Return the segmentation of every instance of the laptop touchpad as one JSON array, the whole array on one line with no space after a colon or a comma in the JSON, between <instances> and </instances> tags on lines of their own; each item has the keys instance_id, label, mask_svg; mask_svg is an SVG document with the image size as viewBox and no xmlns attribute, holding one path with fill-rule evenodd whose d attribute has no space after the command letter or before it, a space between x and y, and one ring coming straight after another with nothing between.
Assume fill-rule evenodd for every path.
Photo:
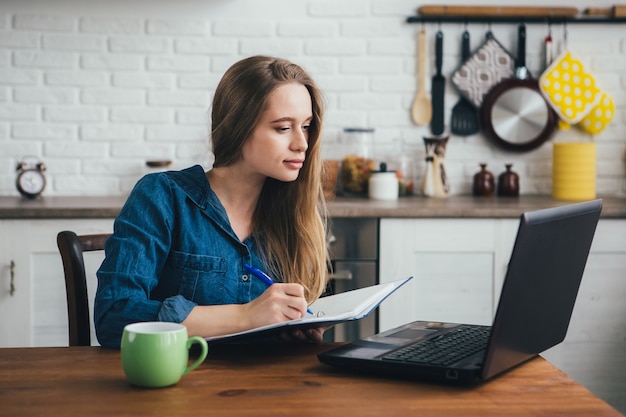
<instances>
[{"instance_id":1,"label":"laptop touchpad","mask_svg":"<svg viewBox=\"0 0 626 417\"><path fill-rule=\"evenodd\" d=\"M432 333L434 330L417 329L410 328L404 329L394 333L386 335L386 337L398 338L407 339L417 339L428 334Z\"/></svg>"}]
</instances>

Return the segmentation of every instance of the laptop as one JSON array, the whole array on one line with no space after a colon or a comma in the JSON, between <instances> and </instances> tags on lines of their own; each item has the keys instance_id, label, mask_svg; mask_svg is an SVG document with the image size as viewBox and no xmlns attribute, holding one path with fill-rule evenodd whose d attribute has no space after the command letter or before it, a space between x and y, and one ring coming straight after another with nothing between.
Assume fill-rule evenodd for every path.
<instances>
[{"instance_id":1,"label":"laptop","mask_svg":"<svg viewBox=\"0 0 626 417\"><path fill-rule=\"evenodd\" d=\"M353 371L377 373L413 379L459 384L476 384L490 379L530 359L563 341L566 334L602 207L602 199L589 201L522 213L495 316L491 326L436 322L415 321L319 354L318 358L323 363ZM457 352L459 345L467 352Z\"/></svg>"}]
</instances>

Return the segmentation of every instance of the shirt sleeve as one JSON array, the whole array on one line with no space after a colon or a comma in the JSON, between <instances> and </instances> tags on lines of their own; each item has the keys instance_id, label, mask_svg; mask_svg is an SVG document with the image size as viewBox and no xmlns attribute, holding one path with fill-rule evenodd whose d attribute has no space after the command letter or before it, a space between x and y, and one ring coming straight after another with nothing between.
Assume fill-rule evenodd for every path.
<instances>
[{"instance_id":1,"label":"shirt sleeve","mask_svg":"<svg viewBox=\"0 0 626 417\"><path fill-rule=\"evenodd\" d=\"M169 253L171 245L172 221L174 213L173 196L165 176L153 173L144 177L137 183L115 221L113 234L107 241L105 247L105 258L97 273L98 285L94 306L94 322L99 343L104 347L119 348L124 327L130 323L142 321L163 321L182 322L197 304L178 295L160 301L150 299L150 295L158 283L159 277Z\"/></svg>"}]
</instances>

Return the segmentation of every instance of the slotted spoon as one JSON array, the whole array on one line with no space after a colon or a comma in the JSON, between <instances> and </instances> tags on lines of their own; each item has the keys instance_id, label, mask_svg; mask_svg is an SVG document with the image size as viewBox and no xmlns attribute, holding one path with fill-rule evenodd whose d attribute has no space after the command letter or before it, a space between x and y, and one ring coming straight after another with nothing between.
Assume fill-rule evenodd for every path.
<instances>
[{"instance_id":1,"label":"slotted spoon","mask_svg":"<svg viewBox=\"0 0 626 417\"><path fill-rule=\"evenodd\" d=\"M458 102L453 107L451 114L450 130L454 134L462 136L468 136L477 133L480 129L480 123L478 111L470 101L463 96L461 96ZM470 36L467 30L462 33L462 49L461 47L462 62L465 62L470 56Z\"/></svg>"}]
</instances>

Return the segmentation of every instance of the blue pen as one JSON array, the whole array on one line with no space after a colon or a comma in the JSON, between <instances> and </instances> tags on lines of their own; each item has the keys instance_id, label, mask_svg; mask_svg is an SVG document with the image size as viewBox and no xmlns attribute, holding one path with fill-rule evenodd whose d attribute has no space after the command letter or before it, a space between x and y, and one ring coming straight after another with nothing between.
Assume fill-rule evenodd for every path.
<instances>
[{"instance_id":1,"label":"blue pen","mask_svg":"<svg viewBox=\"0 0 626 417\"><path fill-rule=\"evenodd\" d=\"M257 278L267 285L268 287L274 284L274 281L264 272L257 268L253 266L248 264L244 264L244 268L249 272L255 277ZM307 313L312 314L314 313L308 308L307 309Z\"/></svg>"}]
</instances>

